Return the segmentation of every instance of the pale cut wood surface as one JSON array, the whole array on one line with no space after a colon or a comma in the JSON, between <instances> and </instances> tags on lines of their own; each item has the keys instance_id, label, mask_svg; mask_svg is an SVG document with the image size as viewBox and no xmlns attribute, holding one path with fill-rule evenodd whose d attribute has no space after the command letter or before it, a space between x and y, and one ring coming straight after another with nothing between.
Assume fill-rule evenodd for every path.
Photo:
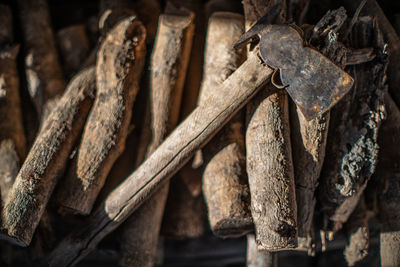
<instances>
[{"instance_id":1,"label":"pale cut wood surface","mask_svg":"<svg viewBox=\"0 0 400 267\"><path fill-rule=\"evenodd\" d=\"M251 54L238 70L231 75L222 85L215 89L215 93L206 100L207 105L199 106L179 125L139 168L114 190L94 213L90 216L86 222L66 237L52 253L48 263L52 266L69 266L75 264L95 248L100 241L108 234L114 230L157 189L162 184L168 181L190 158L195 152L210 140L223 125L227 123L238 110L243 107L250 98L268 82L273 71L267 67L263 67L257 54Z\"/></svg>"}]
</instances>

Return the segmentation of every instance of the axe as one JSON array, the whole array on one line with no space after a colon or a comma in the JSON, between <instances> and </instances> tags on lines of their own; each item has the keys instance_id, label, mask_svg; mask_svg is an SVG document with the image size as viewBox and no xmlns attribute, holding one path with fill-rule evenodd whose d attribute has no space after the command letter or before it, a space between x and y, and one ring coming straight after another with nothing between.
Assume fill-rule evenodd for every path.
<instances>
[{"instance_id":1,"label":"axe","mask_svg":"<svg viewBox=\"0 0 400 267\"><path fill-rule=\"evenodd\" d=\"M201 105L197 107L133 173L122 182L88 218L83 224L65 238L53 251L47 261L49 265L58 267L75 265L91 251L108 234L117 228L125 220L148 198L163 184L169 180L181 167L186 164L196 151L206 144L260 89L270 81L276 84L275 77L279 71L281 82L280 87L285 89L302 111L306 118L310 119L328 110L352 88L353 80L349 75L316 50L310 47L305 46L299 30L289 25L272 25L271 23L281 7L274 7L268 14L261 19L236 42L236 47L240 47L250 42L254 44L258 40L247 60L204 101Z\"/></svg>"}]
</instances>

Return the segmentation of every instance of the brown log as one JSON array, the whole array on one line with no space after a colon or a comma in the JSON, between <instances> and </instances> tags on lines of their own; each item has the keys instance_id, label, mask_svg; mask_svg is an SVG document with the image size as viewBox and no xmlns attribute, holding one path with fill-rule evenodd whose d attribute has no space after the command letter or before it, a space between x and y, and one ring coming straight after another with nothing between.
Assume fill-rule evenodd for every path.
<instances>
[{"instance_id":1,"label":"brown log","mask_svg":"<svg viewBox=\"0 0 400 267\"><path fill-rule=\"evenodd\" d=\"M378 164L373 179L379 183L377 188L379 219L382 226L380 236L380 247L381 267L400 266L400 182L400 172L398 167L398 163L400 159L400 153L399 149L400 141L398 137L400 133L400 110L390 95L386 92L385 97L386 119L382 125L378 140L380 148Z\"/></svg>"},{"instance_id":2,"label":"brown log","mask_svg":"<svg viewBox=\"0 0 400 267\"><path fill-rule=\"evenodd\" d=\"M41 113L48 114L50 109L56 105L52 102L63 93L66 84L64 78L61 66L59 62L58 53L56 48L56 44L51 27L51 22L48 5L46 0L18 0L19 16L24 44L25 64L25 68L28 91L35 105L39 117L47 117Z\"/></svg>"},{"instance_id":3,"label":"brown log","mask_svg":"<svg viewBox=\"0 0 400 267\"><path fill-rule=\"evenodd\" d=\"M348 222L345 224L344 229L347 235L348 241L345 248L344 253L345 258L349 267L353 266L357 263L363 259L368 255L369 243L369 236L368 217L366 205L363 197L361 197L357 206L349 218Z\"/></svg>"},{"instance_id":4,"label":"brown log","mask_svg":"<svg viewBox=\"0 0 400 267\"><path fill-rule=\"evenodd\" d=\"M22 246L28 245L43 213L50 196L59 176L62 174L70 152L83 127L86 117L92 104L95 85L95 77L93 69L89 69L82 72L70 82L66 91L60 99L58 103L44 123L43 127L35 141L22 167L10 192L3 211L2 232L1 238L4 238L15 244Z\"/></svg>"},{"instance_id":5,"label":"brown log","mask_svg":"<svg viewBox=\"0 0 400 267\"><path fill-rule=\"evenodd\" d=\"M57 196L59 205L67 211L72 213L89 214L111 168L118 157L123 152L132 114L133 103L139 88L138 84L140 79L145 57L145 30L141 22L131 17L123 20L114 27L105 38L97 54L96 71L97 88L96 99L85 126L76 161L72 165L62 183L61 190Z\"/></svg>"},{"instance_id":6,"label":"brown log","mask_svg":"<svg viewBox=\"0 0 400 267\"><path fill-rule=\"evenodd\" d=\"M255 235L259 250L277 250L296 247L297 243L297 213L294 176L291 149L288 98L286 91L280 91L271 95L266 92L270 90L263 90L246 106L246 116L247 126L245 139L246 143L246 162L251 198L251 211L255 227ZM276 1L261 1L247 0L243 1L247 28L268 11ZM285 13L285 6L283 5L280 21L282 21ZM268 85L270 89L273 85Z\"/></svg>"},{"instance_id":7,"label":"brown log","mask_svg":"<svg viewBox=\"0 0 400 267\"><path fill-rule=\"evenodd\" d=\"M26 139L24 131L20 97L19 90L19 78L17 68L16 60L19 50L19 45L12 45L13 39L12 15L11 10L7 5L0 5L0 87L0 177L1 199L4 202L18 172L20 162L24 160L27 148Z\"/></svg>"},{"instance_id":8,"label":"brown log","mask_svg":"<svg viewBox=\"0 0 400 267\"><path fill-rule=\"evenodd\" d=\"M90 50L90 46L88 37L85 29L85 25L79 24L60 29L57 33L57 42L60 49L63 64L65 73L68 76L70 76L77 72L88 57Z\"/></svg>"},{"instance_id":9,"label":"brown log","mask_svg":"<svg viewBox=\"0 0 400 267\"><path fill-rule=\"evenodd\" d=\"M160 145L165 138L175 127L178 122L182 92L188 65L194 31L194 14L186 10L174 10L174 12L164 14L160 16L156 37L151 60L150 89L150 104L152 138L147 151L147 157ZM153 266L155 263L155 257L159 233L165 205L167 198L169 185L167 183L143 205L137 211L125 224L122 245L122 256L121 263L125 266Z\"/></svg>"},{"instance_id":10,"label":"brown log","mask_svg":"<svg viewBox=\"0 0 400 267\"><path fill-rule=\"evenodd\" d=\"M208 143L202 151L205 162L203 177L203 192L207 205L209 223L214 234L221 237L241 236L253 230L252 218L249 207L250 198L245 167L243 114L239 113ZM233 48L233 44L240 38L244 31L244 17L236 13L224 12L216 12L210 17L207 31L204 70L204 74L199 97L199 105L203 104L208 95L220 84L244 61L244 51L237 52Z\"/></svg>"},{"instance_id":11,"label":"brown log","mask_svg":"<svg viewBox=\"0 0 400 267\"><path fill-rule=\"evenodd\" d=\"M349 68L350 74L356 79L352 91L331 112L331 129L328 134L325 163L322 170L320 181L319 199L324 216L324 229L336 232L348 218L356 206L375 168L377 161L378 144L377 143L378 131L383 118L384 109L383 100L383 93L386 89L385 82L386 78L387 56L383 48L384 44L378 26L372 17L362 17L357 20L352 33L352 46L356 48L373 47L376 55L372 61ZM372 36L366 39L365 36Z\"/></svg>"},{"instance_id":12,"label":"brown log","mask_svg":"<svg viewBox=\"0 0 400 267\"><path fill-rule=\"evenodd\" d=\"M260 251L259 252L257 244L255 238L256 237L252 234L248 234L250 235L247 235L247 241L246 262L246 266L249 267L278 267L278 255L276 252Z\"/></svg>"},{"instance_id":13,"label":"brown log","mask_svg":"<svg viewBox=\"0 0 400 267\"><path fill-rule=\"evenodd\" d=\"M299 109L293 105L291 122L292 124L292 142L295 180L296 186L298 236L298 248L307 250L309 254L315 254L315 248L313 239L312 226L316 201L315 192L324 160L330 115L330 111L311 120L307 120ZM343 66L341 60L344 54L347 50L339 43L337 39L327 39L331 36L325 33L329 30L330 34L337 35L347 18L346 12L343 7L333 11L329 11L316 25L311 32L313 33L308 41L316 47L327 57L337 64Z\"/></svg>"},{"instance_id":14,"label":"brown log","mask_svg":"<svg viewBox=\"0 0 400 267\"><path fill-rule=\"evenodd\" d=\"M203 146L220 129L229 121L239 109L243 107L250 98L264 85L268 82L272 74L272 70L267 67L263 67L257 54L251 54L238 70L233 73L222 85L215 89L215 93L207 100L207 105L198 106L164 141L141 166L113 191L96 211L90 216L86 222L66 237L52 253L49 259L50 266L66 266L75 264L93 250L104 237L115 229L152 194L158 189L160 185L166 182L193 156L194 152Z\"/></svg>"}]
</instances>

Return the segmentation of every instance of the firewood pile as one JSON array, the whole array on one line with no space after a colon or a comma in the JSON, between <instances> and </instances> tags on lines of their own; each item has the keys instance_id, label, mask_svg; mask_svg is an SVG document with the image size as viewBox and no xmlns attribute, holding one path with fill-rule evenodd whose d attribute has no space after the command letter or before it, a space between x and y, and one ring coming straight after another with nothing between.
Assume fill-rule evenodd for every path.
<instances>
[{"instance_id":1,"label":"firewood pile","mask_svg":"<svg viewBox=\"0 0 400 267\"><path fill-rule=\"evenodd\" d=\"M363 0L332 1L328 0L167 0L99 0L81 1L43 0L0 1L0 187L1 193L0 266L84 266L88 256L106 242L121 266L151 266L163 264L162 239L192 240L208 234L227 240L247 238L246 267L283 266L278 261L278 253L301 253L311 258L325 253L330 244L340 237L346 241L339 249L348 266L373 266L366 260L371 247L370 232L377 231L381 266L400 266L400 71L400 41L396 30L400 31L400 5L389 1Z\"/></svg>"}]
</instances>

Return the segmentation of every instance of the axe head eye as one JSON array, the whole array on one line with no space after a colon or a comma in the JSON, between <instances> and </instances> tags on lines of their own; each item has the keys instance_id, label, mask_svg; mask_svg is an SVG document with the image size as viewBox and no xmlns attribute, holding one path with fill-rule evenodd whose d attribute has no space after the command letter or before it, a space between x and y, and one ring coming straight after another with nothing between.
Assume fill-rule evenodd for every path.
<instances>
[{"instance_id":1,"label":"axe head eye","mask_svg":"<svg viewBox=\"0 0 400 267\"><path fill-rule=\"evenodd\" d=\"M260 40L261 36L265 35L268 30L268 26L271 25L279 14L281 10L281 5L282 4L278 3L270 9L271 10L267 13L260 19L246 32L242 35L238 41L234 44L234 48L236 49L240 48L244 46L248 43L251 43Z\"/></svg>"}]
</instances>

